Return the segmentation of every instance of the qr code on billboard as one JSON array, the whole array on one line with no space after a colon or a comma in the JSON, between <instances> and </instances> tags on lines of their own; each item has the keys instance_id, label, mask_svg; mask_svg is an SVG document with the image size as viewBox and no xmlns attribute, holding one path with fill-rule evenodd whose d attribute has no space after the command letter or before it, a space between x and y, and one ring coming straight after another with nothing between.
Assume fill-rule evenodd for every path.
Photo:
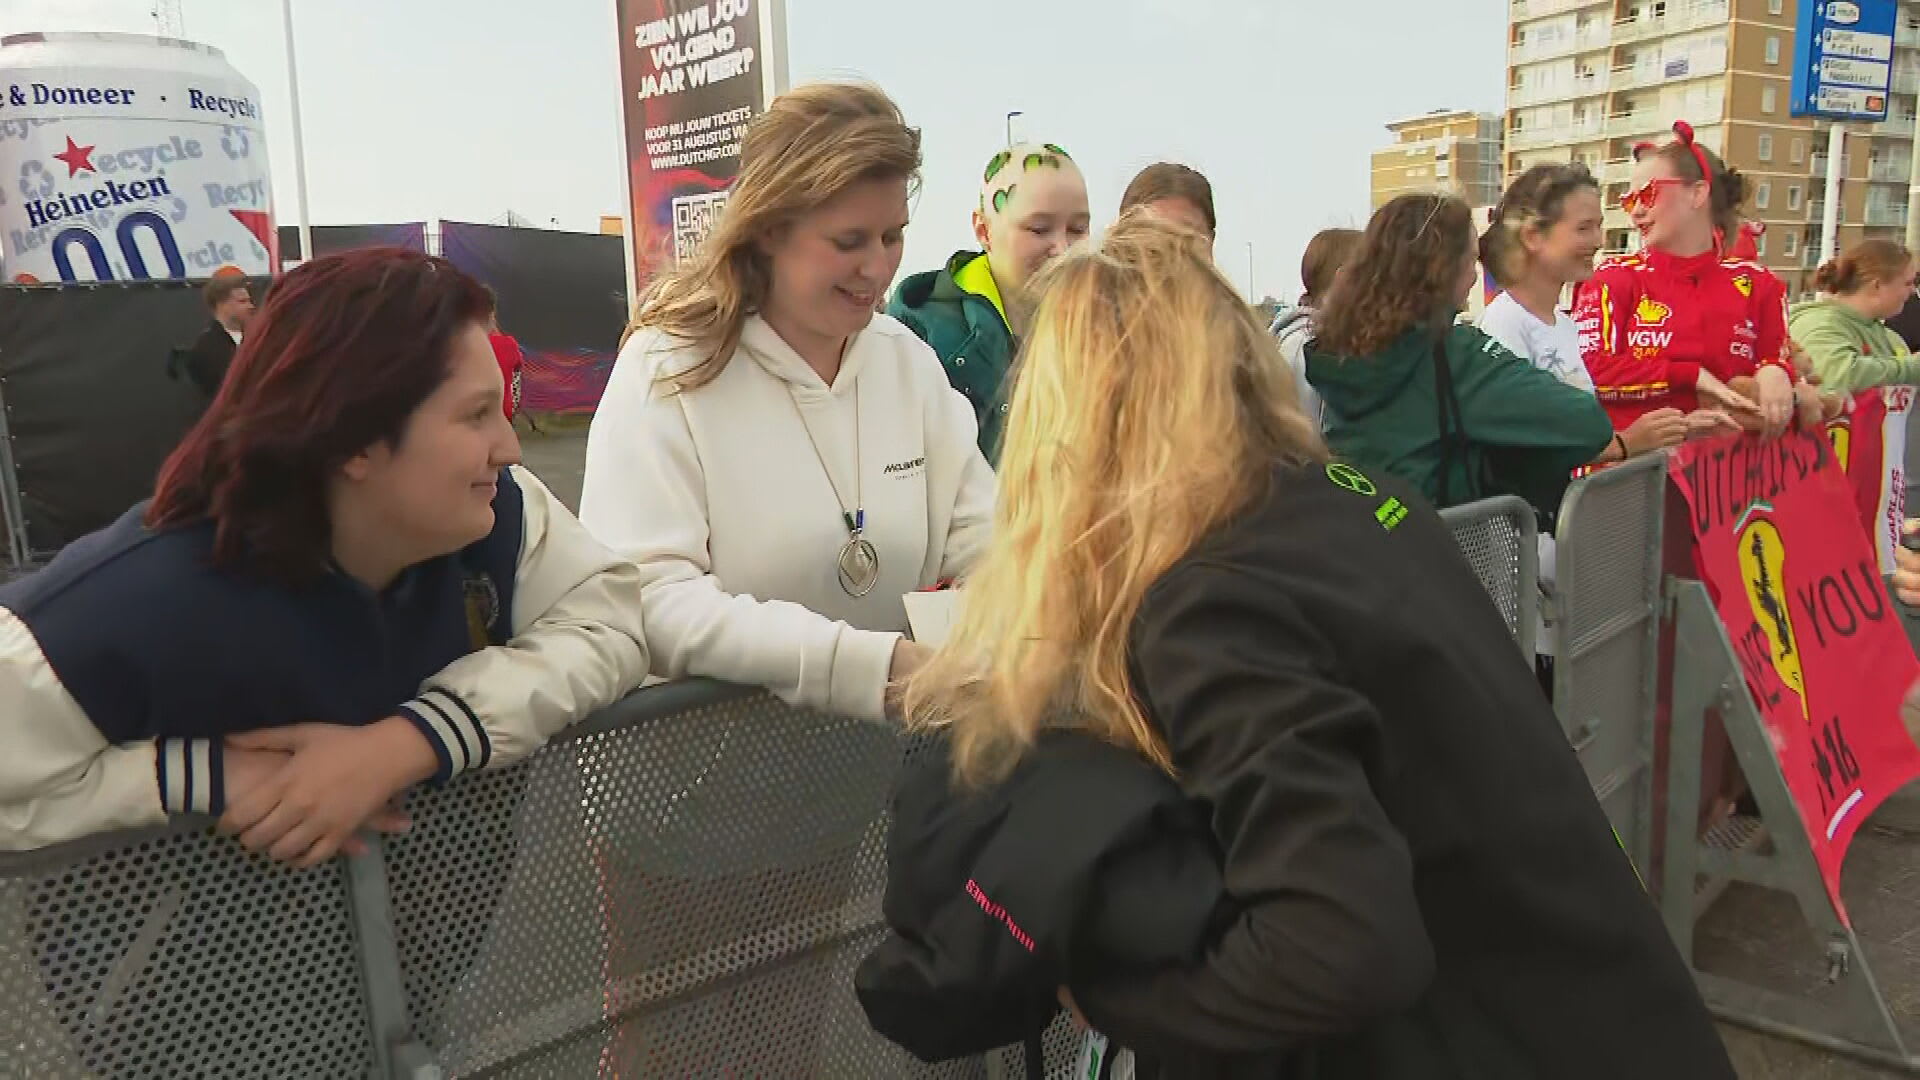
<instances>
[{"instance_id":1,"label":"qr code on billboard","mask_svg":"<svg viewBox=\"0 0 1920 1080\"><path fill-rule=\"evenodd\" d=\"M691 257L716 225L729 193L725 190L703 194L675 197L672 202L675 261L683 261Z\"/></svg>"}]
</instances>

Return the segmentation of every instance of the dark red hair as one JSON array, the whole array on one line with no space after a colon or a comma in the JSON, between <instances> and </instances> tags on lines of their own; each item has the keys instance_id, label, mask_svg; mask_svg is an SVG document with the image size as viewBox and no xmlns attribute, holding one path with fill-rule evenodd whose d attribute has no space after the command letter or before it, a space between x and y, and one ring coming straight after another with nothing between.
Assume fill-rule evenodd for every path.
<instances>
[{"instance_id":1,"label":"dark red hair","mask_svg":"<svg viewBox=\"0 0 1920 1080\"><path fill-rule=\"evenodd\" d=\"M397 444L409 417L448 376L451 338L467 324L484 324L493 304L483 285L445 260L390 247L318 258L279 280L247 333L213 403L164 464L145 521L154 529L211 521L215 528L214 563L296 582L323 573L330 559L330 523L326 497L329 480L349 459L380 443Z\"/></svg>"}]
</instances>

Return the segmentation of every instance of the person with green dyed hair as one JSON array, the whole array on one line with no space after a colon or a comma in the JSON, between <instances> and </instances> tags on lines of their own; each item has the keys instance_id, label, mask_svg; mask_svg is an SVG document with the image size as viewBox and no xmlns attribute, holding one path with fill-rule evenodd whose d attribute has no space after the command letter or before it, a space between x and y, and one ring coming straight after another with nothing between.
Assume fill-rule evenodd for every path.
<instances>
[{"instance_id":1,"label":"person with green dyed hair","mask_svg":"<svg viewBox=\"0 0 1920 1080\"><path fill-rule=\"evenodd\" d=\"M952 385L971 402L979 422L979 445L990 461L995 461L1006 404L1004 386L1033 305L1025 286L1041 266L1087 236L1091 227L1086 181L1067 151L1053 143L1020 144L995 153L985 166L973 226L981 251L964 250L953 255L942 268L907 277L895 292L886 312L910 328L937 352Z\"/></svg>"}]
</instances>

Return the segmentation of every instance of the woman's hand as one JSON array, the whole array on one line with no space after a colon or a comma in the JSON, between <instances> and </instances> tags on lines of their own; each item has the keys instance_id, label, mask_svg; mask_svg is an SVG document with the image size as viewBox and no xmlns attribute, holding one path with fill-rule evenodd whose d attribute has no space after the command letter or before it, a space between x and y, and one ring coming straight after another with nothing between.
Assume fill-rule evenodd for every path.
<instances>
[{"instance_id":1,"label":"woman's hand","mask_svg":"<svg viewBox=\"0 0 1920 1080\"><path fill-rule=\"evenodd\" d=\"M273 779L291 758L289 754L278 750L246 749L233 745L225 745L222 749L222 770L226 804L230 806L251 794Z\"/></svg>"},{"instance_id":2,"label":"woman's hand","mask_svg":"<svg viewBox=\"0 0 1920 1080\"><path fill-rule=\"evenodd\" d=\"M1081 1031L1090 1030L1091 1026L1079 1008L1069 989L1063 985L1057 988L1057 999L1059 1003L1070 1015L1074 1022Z\"/></svg>"},{"instance_id":3,"label":"woman's hand","mask_svg":"<svg viewBox=\"0 0 1920 1080\"><path fill-rule=\"evenodd\" d=\"M1675 408L1668 407L1652 411L1636 419L1621 435L1627 458L1679 445L1687 438L1689 427L1687 415Z\"/></svg>"},{"instance_id":4,"label":"woman's hand","mask_svg":"<svg viewBox=\"0 0 1920 1080\"><path fill-rule=\"evenodd\" d=\"M923 667L932 658L934 650L927 646L903 637L898 640L893 651L889 671L889 681L896 684L902 683Z\"/></svg>"},{"instance_id":5,"label":"woman's hand","mask_svg":"<svg viewBox=\"0 0 1920 1080\"><path fill-rule=\"evenodd\" d=\"M897 641L893 651L889 670L886 697L886 712L890 717L901 719L902 696L906 682L929 661L935 652L927 646L903 637Z\"/></svg>"},{"instance_id":6,"label":"woman's hand","mask_svg":"<svg viewBox=\"0 0 1920 1080\"><path fill-rule=\"evenodd\" d=\"M1920 608L1920 553L1910 549L1903 544L1894 550L1895 566L1892 581L1896 597L1901 603L1910 607ZM1920 519L1908 519L1903 526L1903 536L1911 538L1920 534Z\"/></svg>"},{"instance_id":7,"label":"woman's hand","mask_svg":"<svg viewBox=\"0 0 1920 1080\"><path fill-rule=\"evenodd\" d=\"M1702 367L1699 373L1695 388L1697 397L1704 407L1719 409L1737 421L1745 417L1758 418L1760 410L1753 400ZM1737 384L1745 380L1736 380Z\"/></svg>"},{"instance_id":8,"label":"woman's hand","mask_svg":"<svg viewBox=\"0 0 1920 1080\"><path fill-rule=\"evenodd\" d=\"M1810 353L1796 341L1789 337L1787 341L1790 358L1796 374L1807 382L1817 385L1821 379L1815 369Z\"/></svg>"},{"instance_id":9,"label":"woman's hand","mask_svg":"<svg viewBox=\"0 0 1920 1080\"><path fill-rule=\"evenodd\" d=\"M383 832L404 832L410 823L391 803L406 789L432 775L438 765L433 749L406 719L395 716L366 727L310 723L241 734L228 739L226 753L274 752L285 757L284 763L263 781L250 779L258 773L252 760L242 766L250 787L236 788L218 825L223 832L239 836L243 847L301 867L311 867L343 851L365 850L354 835L364 827Z\"/></svg>"},{"instance_id":10,"label":"woman's hand","mask_svg":"<svg viewBox=\"0 0 1920 1080\"><path fill-rule=\"evenodd\" d=\"M1774 438L1785 432L1794 419L1797 402L1794 378L1784 369L1772 364L1760 369L1755 376L1757 401L1763 426L1763 437Z\"/></svg>"},{"instance_id":11,"label":"woman's hand","mask_svg":"<svg viewBox=\"0 0 1920 1080\"><path fill-rule=\"evenodd\" d=\"M1802 430L1813 431L1819 428L1826 420L1828 407L1826 397L1820 393L1817 387L1805 381L1801 381L1794 384L1792 389L1795 406L1795 421Z\"/></svg>"},{"instance_id":12,"label":"woman's hand","mask_svg":"<svg viewBox=\"0 0 1920 1080\"><path fill-rule=\"evenodd\" d=\"M1701 409L1687 415L1688 428L1687 439L1691 441L1739 433L1742 429L1741 425L1725 412L1719 409Z\"/></svg>"}]
</instances>

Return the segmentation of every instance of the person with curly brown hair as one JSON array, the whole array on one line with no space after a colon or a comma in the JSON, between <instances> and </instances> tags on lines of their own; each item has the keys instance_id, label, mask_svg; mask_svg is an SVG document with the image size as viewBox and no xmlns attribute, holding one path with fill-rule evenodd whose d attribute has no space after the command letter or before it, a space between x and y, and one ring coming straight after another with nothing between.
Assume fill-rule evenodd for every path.
<instances>
[{"instance_id":1,"label":"person with curly brown hair","mask_svg":"<svg viewBox=\"0 0 1920 1080\"><path fill-rule=\"evenodd\" d=\"M1479 284L1478 244L1470 207L1452 196L1426 194L1397 197L1376 212L1321 312L1315 341L1308 346L1307 375L1325 404L1325 433L1333 449L1356 464L1400 475L1441 508L1502 494L1519 494L1547 518L1556 512L1573 470L1600 457L1618 441L1604 411L1593 396L1530 364L1475 327L1455 323L1470 290Z\"/></svg>"}]
</instances>

